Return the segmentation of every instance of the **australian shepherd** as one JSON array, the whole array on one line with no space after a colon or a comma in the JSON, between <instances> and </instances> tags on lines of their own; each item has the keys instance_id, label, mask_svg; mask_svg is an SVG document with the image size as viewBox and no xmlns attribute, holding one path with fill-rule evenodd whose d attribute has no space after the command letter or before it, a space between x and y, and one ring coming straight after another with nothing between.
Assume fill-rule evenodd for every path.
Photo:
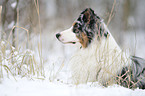
<instances>
[{"instance_id":1,"label":"australian shepherd","mask_svg":"<svg viewBox=\"0 0 145 96\"><path fill-rule=\"evenodd\" d=\"M70 66L70 69L72 77L71 76L73 84L77 84L97 81L104 86L106 86L117 83L118 84L129 88L133 88L138 87L144 89L145 87L145 60L142 59L138 57L132 56L130 56L120 48L113 37L105 24L101 18L97 15L94 12L91 8L86 8L85 10L81 12L80 16L78 18L69 29L66 30L56 34L57 39L61 42L65 44L67 43L74 44L80 44L77 51L72 57L69 62Z\"/></svg>"}]
</instances>

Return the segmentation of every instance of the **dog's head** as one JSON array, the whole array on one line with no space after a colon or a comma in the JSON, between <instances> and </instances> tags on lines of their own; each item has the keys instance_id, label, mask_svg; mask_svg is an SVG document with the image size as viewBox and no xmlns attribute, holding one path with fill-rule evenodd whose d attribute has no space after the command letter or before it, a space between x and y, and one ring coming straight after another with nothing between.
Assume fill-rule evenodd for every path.
<instances>
[{"instance_id":1,"label":"dog's head","mask_svg":"<svg viewBox=\"0 0 145 96\"><path fill-rule=\"evenodd\" d=\"M103 33L103 28L101 26L101 20L99 16L97 16L91 8L86 8L80 15L76 21L74 22L72 27L66 30L56 34L57 39L63 43L70 43L74 44L79 42L80 44L81 42L82 47L85 48L91 43L94 37L94 36L98 35L98 37L101 37Z\"/></svg>"}]
</instances>

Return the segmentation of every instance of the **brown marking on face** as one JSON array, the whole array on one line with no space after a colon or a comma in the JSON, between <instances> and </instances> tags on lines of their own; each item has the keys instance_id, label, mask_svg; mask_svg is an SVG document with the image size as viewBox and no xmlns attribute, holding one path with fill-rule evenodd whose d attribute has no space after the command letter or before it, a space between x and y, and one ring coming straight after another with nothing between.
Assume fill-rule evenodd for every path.
<instances>
[{"instance_id":1,"label":"brown marking on face","mask_svg":"<svg viewBox=\"0 0 145 96\"><path fill-rule=\"evenodd\" d=\"M89 40L86 34L83 33L85 32L81 32L80 36L76 38L80 39L79 40L83 48L86 48L88 44Z\"/></svg>"}]
</instances>

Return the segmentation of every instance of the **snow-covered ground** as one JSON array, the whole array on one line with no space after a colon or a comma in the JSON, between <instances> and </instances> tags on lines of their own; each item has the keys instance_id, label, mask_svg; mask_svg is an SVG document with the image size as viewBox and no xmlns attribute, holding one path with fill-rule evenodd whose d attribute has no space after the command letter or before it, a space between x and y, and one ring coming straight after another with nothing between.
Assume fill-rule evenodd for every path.
<instances>
[{"instance_id":1,"label":"snow-covered ground","mask_svg":"<svg viewBox=\"0 0 145 96\"><path fill-rule=\"evenodd\" d=\"M66 58L70 56L73 52L74 51L72 46L70 47L62 46L62 44L54 38L54 34L51 35L49 39L48 37L49 36L45 34L41 36L43 36L42 45L43 43L42 49L43 47L42 54L43 56L46 61L44 66L45 70L45 78L43 78L44 80L33 77L29 78L24 77L22 78L19 76L15 76L16 80L11 76L10 75L8 79L5 75L0 85L0 96L145 96L145 90L139 89L132 90L127 88L122 87L118 85L113 85L106 88L107 87L103 87L96 82L92 83L83 84L75 86L75 85L68 84L68 75L66 71L67 63L65 62L67 62ZM35 41L33 44L37 42L37 40L33 40ZM57 79L55 78L59 78L59 80ZM38 58L40 57L35 57ZM53 45L52 43L53 41ZM70 51L71 49L71 53Z\"/></svg>"},{"instance_id":2,"label":"snow-covered ground","mask_svg":"<svg viewBox=\"0 0 145 96\"><path fill-rule=\"evenodd\" d=\"M29 80L26 78L22 78L16 77L17 81L11 78L12 79L5 79L1 85L0 83L0 96L145 96L145 90L137 89L133 90L129 89L116 85L110 86L106 88L104 88L97 83L98 82L92 83L84 84L76 86L62 83L60 82L54 81L56 82L50 82L48 79L42 80L33 79L35 80Z\"/></svg>"}]
</instances>

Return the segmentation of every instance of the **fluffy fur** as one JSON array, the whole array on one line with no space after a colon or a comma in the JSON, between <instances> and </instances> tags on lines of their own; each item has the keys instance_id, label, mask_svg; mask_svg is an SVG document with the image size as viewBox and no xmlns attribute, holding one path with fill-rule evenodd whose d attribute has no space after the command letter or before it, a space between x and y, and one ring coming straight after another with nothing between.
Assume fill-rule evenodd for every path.
<instances>
[{"instance_id":1,"label":"fluffy fur","mask_svg":"<svg viewBox=\"0 0 145 96\"><path fill-rule=\"evenodd\" d=\"M67 30L61 32L56 34L57 39L63 43L70 43L75 44L79 43L81 45L77 52L73 55L69 62L72 75L72 83L77 84L91 82L97 81L103 85L106 86L116 83L126 87L131 86L130 88L135 87L144 88L145 86L145 80L144 76L145 66L145 61L141 60L138 59L140 58L134 57L130 58L130 56L126 54L126 53L122 51L116 42L108 29L100 17L96 15L92 9L90 8L86 8L80 15L76 21L74 22L72 27ZM133 83L129 84L125 82L137 82L139 77L142 80L135 84ZM139 63L134 61L138 61L142 63ZM138 75L136 74L140 74L140 76Z\"/></svg>"}]
</instances>

